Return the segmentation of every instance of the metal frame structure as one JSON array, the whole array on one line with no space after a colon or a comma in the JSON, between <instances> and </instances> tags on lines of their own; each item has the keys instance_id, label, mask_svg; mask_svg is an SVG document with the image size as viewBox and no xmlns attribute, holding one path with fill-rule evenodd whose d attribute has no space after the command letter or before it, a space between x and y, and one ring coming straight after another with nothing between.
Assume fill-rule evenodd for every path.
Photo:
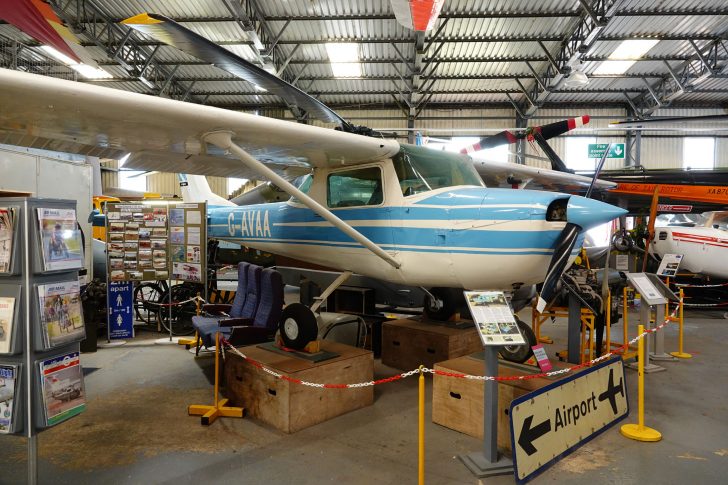
<instances>
[{"instance_id":1,"label":"metal frame structure","mask_svg":"<svg viewBox=\"0 0 728 485\"><path fill-rule=\"evenodd\" d=\"M544 1L537 5L475 9L470 1L449 1L432 31L416 33L397 24L388 2L362 3L362 7L297 1L223 0L199 3L187 0L160 7L169 10L157 12L171 17L307 91L336 109L355 108L400 110L413 140L418 118L426 109L512 107L521 126L543 107L610 105L623 108L637 117L647 117L663 106L728 106L728 43L725 39L728 10L723 2L687 2L679 8L665 7L656 0L638 3L621 0ZM135 12L127 5L109 0L51 0L58 14L112 77L102 83L127 90L227 108L273 114L288 109L299 122L310 122L305 112L222 71L132 31L118 22ZM8 24L0 23L0 66L81 80L76 73L46 55L35 41ZM660 38L660 51L644 55L623 75L593 75L600 61L606 60L618 41L634 38ZM363 74L360 78L336 78L330 74L323 44L344 41L360 43ZM592 82L583 88L563 88L563 81L575 67L581 67Z\"/></svg>"}]
</instances>

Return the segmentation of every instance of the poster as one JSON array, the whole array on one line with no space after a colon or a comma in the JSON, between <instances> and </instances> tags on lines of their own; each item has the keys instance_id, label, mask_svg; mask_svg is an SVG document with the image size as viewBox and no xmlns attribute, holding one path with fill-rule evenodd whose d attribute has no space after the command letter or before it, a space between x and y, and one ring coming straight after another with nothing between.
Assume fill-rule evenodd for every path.
<instances>
[{"instance_id":1,"label":"poster","mask_svg":"<svg viewBox=\"0 0 728 485\"><path fill-rule=\"evenodd\" d=\"M80 269L82 265L82 247L80 231L77 226L75 209L37 208L44 267L44 271L68 269Z\"/></svg>"},{"instance_id":2,"label":"poster","mask_svg":"<svg viewBox=\"0 0 728 485\"><path fill-rule=\"evenodd\" d=\"M107 205L109 212L118 214L118 220L109 221L107 249L109 274L110 281L117 282L133 280L137 281L153 279L157 276L155 270L169 270L167 259L167 208L149 204L116 203Z\"/></svg>"},{"instance_id":3,"label":"poster","mask_svg":"<svg viewBox=\"0 0 728 485\"><path fill-rule=\"evenodd\" d=\"M662 259L656 274L663 277L675 277L678 271L679 266L684 255L676 254L665 254Z\"/></svg>"},{"instance_id":4,"label":"poster","mask_svg":"<svg viewBox=\"0 0 728 485\"><path fill-rule=\"evenodd\" d=\"M11 344L14 324L15 297L0 297L0 354L5 353L9 353Z\"/></svg>"},{"instance_id":5,"label":"poster","mask_svg":"<svg viewBox=\"0 0 728 485\"><path fill-rule=\"evenodd\" d=\"M526 343L519 330L512 312L503 292L490 292L464 291L465 296L479 334L484 345L522 345Z\"/></svg>"},{"instance_id":6,"label":"poster","mask_svg":"<svg viewBox=\"0 0 728 485\"><path fill-rule=\"evenodd\" d=\"M108 287L107 297L109 340L134 338L133 322L134 318L133 309L133 284L129 281L123 281L121 282L111 282Z\"/></svg>"},{"instance_id":7,"label":"poster","mask_svg":"<svg viewBox=\"0 0 728 485\"><path fill-rule=\"evenodd\" d=\"M11 365L0 365L0 434L7 434L13 431L14 406L13 405L16 392L19 374L19 366Z\"/></svg>"},{"instance_id":8,"label":"poster","mask_svg":"<svg viewBox=\"0 0 728 485\"><path fill-rule=\"evenodd\" d=\"M182 263L174 262L173 264L172 279L178 279L193 282L202 282L202 271L201 264Z\"/></svg>"},{"instance_id":9,"label":"poster","mask_svg":"<svg viewBox=\"0 0 728 485\"><path fill-rule=\"evenodd\" d=\"M81 340L85 337L85 330L80 299L79 284L77 280L54 283L38 286L39 304L45 347L54 347L66 343Z\"/></svg>"},{"instance_id":10,"label":"poster","mask_svg":"<svg viewBox=\"0 0 728 485\"><path fill-rule=\"evenodd\" d=\"M13 237L15 224L15 210L11 208L0 208L0 273L9 272L12 254Z\"/></svg>"},{"instance_id":11,"label":"poster","mask_svg":"<svg viewBox=\"0 0 728 485\"><path fill-rule=\"evenodd\" d=\"M82 369L78 351L39 362L40 369L44 411L47 425L51 426L83 412L86 406L85 401L85 393Z\"/></svg>"},{"instance_id":12,"label":"poster","mask_svg":"<svg viewBox=\"0 0 728 485\"><path fill-rule=\"evenodd\" d=\"M170 226L184 226L185 221L184 214L184 209L180 208L173 208L169 210L170 217L169 215Z\"/></svg>"}]
</instances>

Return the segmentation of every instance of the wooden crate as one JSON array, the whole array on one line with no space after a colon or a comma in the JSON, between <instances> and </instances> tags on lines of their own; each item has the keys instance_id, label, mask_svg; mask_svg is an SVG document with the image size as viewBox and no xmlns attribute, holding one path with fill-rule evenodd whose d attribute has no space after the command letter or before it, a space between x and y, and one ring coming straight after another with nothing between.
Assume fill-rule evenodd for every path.
<instances>
[{"instance_id":1,"label":"wooden crate","mask_svg":"<svg viewBox=\"0 0 728 485\"><path fill-rule=\"evenodd\" d=\"M248 414L285 432L292 433L373 403L373 388L341 389L323 389L309 387L275 378L228 351L226 355L225 371L226 393L234 406L243 406ZM373 380L373 354L369 351L334 342L322 341L322 350L336 353L340 356L320 363L315 363L302 359L269 351L253 346L243 347L240 352L277 372L293 378L316 383L353 383Z\"/></svg>"},{"instance_id":2,"label":"wooden crate","mask_svg":"<svg viewBox=\"0 0 728 485\"><path fill-rule=\"evenodd\" d=\"M483 435L484 381L435 375L433 381L432 421L448 428L482 439ZM498 389L498 447L510 451L511 447L510 428L508 410L512 400L554 382L554 379L535 378L522 381L500 381ZM438 363L433 367L437 370L474 375L484 375L484 364L482 360L466 356ZM499 369L499 376L509 376L535 373L540 372L535 367L533 371L522 371L501 363ZM561 363L552 363L555 369L563 368L569 365Z\"/></svg>"},{"instance_id":3,"label":"wooden crate","mask_svg":"<svg viewBox=\"0 0 728 485\"><path fill-rule=\"evenodd\" d=\"M474 326L463 328L458 328L407 319L384 322L382 326L382 345L381 356L383 364L399 369L410 370L421 366L432 367L435 363L466 355L482 350L482 344Z\"/></svg>"}]
</instances>

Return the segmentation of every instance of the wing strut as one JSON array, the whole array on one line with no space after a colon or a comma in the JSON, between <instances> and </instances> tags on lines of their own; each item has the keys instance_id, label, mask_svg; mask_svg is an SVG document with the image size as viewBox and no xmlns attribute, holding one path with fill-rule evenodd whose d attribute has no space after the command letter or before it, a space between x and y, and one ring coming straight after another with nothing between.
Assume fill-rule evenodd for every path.
<instances>
[{"instance_id":1,"label":"wing strut","mask_svg":"<svg viewBox=\"0 0 728 485\"><path fill-rule=\"evenodd\" d=\"M230 152L240 159L248 168L267 178L280 188L300 201L314 212L326 220L392 266L397 269L402 265L398 261L380 247L310 197L305 194L265 165L254 158L244 150L231 141L231 132L222 131L205 134L203 140Z\"/></svg>"}]
</instances>

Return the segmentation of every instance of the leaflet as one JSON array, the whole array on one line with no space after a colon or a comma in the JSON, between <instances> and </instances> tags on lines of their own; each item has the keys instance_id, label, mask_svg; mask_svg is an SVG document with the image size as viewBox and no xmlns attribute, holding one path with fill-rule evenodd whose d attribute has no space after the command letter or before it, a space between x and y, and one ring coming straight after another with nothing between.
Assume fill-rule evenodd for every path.
<instances>
[{"instance_id":1,"label":"leaflet","mask_svg":"<svg viewBox=\"0 0 728 485\"><path fill-rule=\"evenodd\" d=\"M74 269L83 267L82 256L82 247L80 231L77 226L75 209L37 208L44 267L44 271L67 269Z\"/></svg>"},{"instance_id":2,"label":"leaflet","mask_svg":"<svg viewBox=\"0 0 728 485\"><path fill-rule=\"evenodd\" d=\"M0 354L10 352L10 347L12 339L14 324L15 297L0 297Z\"/></svg>"},{"instance_id":3,"label":"leaflet","mask_svg":"<svg viewBox=\"0 0 728 485\"><path fill-rule=\"evenodd\" d=\"M12 255L12 250L15 221L15 209L12 208L0 207L0 273L9 272Z\"/></svg>"},{"instance_id":4,"label":"leaflet","mask_svg":"<svg viewBox=\"0 0 728 485\"><path fill-rule=\"evenodd\" d=\"M38 286L39 304L45 347L54 347L66 343L81 340L85 337L85 330L80 299L79 284L77 280L54 283Z\"/></svg>"},{"instance_id":5,"label":"leaflet","mask_svg":"<svg viewBox=\"0 0 728 485\"><path fill-rule=\"evenodd\" d=\"M18 391L17 387L19 382L20 369L20 365L0 365L0 434L8 434L14 431L14 406L15 396Z\"/></svg>"},{"instance_id":6,"label":"leaflet","mask_svg":"<svg viewBox=\"0 0 728 485\"><path fill-rule=\"evenodd\" d=\"M78 351L39 362L43 400L43 407L47 425L51 426L83 412L86 407L83 375Z\"/></svg>"}]
</instances>

